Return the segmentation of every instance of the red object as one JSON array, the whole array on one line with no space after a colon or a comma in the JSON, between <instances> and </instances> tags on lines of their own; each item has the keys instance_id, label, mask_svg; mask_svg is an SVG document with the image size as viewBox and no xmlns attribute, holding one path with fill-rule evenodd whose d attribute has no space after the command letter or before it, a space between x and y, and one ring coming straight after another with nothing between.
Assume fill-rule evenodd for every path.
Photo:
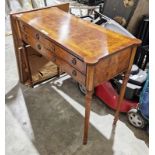
<instances>
[{"instance_id":1,"label":"red object","mask_svg":"<svg viewBox=\"0 0 155 155\"><path fill-rule=\"evenodd\" d=\"M117 92L113 87L110 82L106 82L100 85L95 88L95 92L96 96L97 96L106 104L111 108L115 110L117 106L118 96L119 96ZM138 102L134 101L132 101L124 99L123 102L123 103L120 109L120 112L127 112L132 108L136 108L138 104Z\"/></svg>"}]
</instances>

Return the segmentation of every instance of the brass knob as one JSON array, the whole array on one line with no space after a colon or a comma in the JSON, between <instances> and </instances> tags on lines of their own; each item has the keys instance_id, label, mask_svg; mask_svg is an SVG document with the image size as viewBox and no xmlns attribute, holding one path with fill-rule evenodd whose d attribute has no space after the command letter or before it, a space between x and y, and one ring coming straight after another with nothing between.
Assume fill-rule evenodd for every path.
<instances>
[{"instance_id":1,"label":"brass knob","mask_svg":"<svg viewBox=\"0 0 155 155\"><path fill-rule=\"evenodd\" d=\"M73 63L71 64L76 65L77 62L75 57L74 59L73 57L72 62Z\"/></svg>"},{"instance_id":2,"label":"brass knob","mask_svg":"<svg viewBox=\"0 0 155 155\"><path fill-rule=\"evenodd\" d=\"M77 74L76 70L73 70L72 73L73 76L77 76Z\"/></svg>"},{"instance_id":3,"label":"brass knob","mask_svg":"<svg viewBox=\"0 0 155 155\"><path fill-rule=\"evenodd\" d=\"M40 39L38 32L36 35L36 39L39 40L39 37Z\"/></svg>"},{"instance_id":4,"label":"brass knob","mask_svg":"<svg viewBox=\"0 0 155 155\"><path fill-rule=\"evenodd\" d=\"M41 50L41 46L42 45L38 44L37 47L40 51Z\"/></svg>"}]
</instances>

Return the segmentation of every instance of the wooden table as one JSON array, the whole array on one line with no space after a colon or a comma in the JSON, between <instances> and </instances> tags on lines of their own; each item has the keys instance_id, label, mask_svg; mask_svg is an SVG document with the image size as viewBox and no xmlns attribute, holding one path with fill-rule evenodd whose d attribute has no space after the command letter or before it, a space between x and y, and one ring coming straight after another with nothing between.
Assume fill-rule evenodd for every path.
<instances>
[{"instance_id":1,"label":"wooden table","mask_svg":"<svg viewBox=\"0 0 155 155\"><path fill-rule=\"evenodd\" d=\"M134 58L137 46L142 42L137 39L133 39L111 31L104 28L83 20L70 14L64 11L68 11L68 5L64 4L56 7L51 7L19 13L13 14L11 15L11 19L14 41L17 60L19 68L20 82L21 80L22 84L25 78L29 79L29 83L32 84L31 71L29 61L27 56L29 52L29 45L38 52L42 55L48 60L53 62L61 68L64 72L68 73L71 77L81 84L85 86L87 91L85 98L85 114L84 127L83 144L86 144L87 142L91 104L92 95L95 87L100 84L112 78L121 73L125 73L125 77L122 85L114 120L115 125L118 119L120 107L124 96L126 86L131 68Z\"/></svg>"}]
</instances>

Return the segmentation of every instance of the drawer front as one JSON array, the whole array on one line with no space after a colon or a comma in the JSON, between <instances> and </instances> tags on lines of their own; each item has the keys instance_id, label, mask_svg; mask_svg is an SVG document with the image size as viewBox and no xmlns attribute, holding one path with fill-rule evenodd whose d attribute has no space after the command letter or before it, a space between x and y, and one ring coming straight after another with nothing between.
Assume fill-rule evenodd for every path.
<instances>
[{"instance_id":1,"label":"drawer front","mask_svg":"<svg viewBox=\"0 0 155 155\"><path fill-rule=\"evenodd\" d=\"M65 51L61 48L56 45L46 38L45 36L38 32L34 29L29 26L24 24L21 22L22 39L33 48L49 60L54 62L55 64L60 66L63 71L67 73L73 78L80 83L84 85L85 85L85 75L83 74L86 74L86 64L81 61L69 53Z\"/></svg>"},{"instance_id":2,"label":"drawer front","mask_svg":"<svg viewBox=\"0 0 155 155\"><path fill-rule=\"evenodd\" d=\"M37 41L26 34L24 32L22 35L23 40L28 44L31 45L32 49L33 48L41 54L47 59L51 61L54 59L54 49L53 51L54 48L54 44L52 49L51 47L50 49L52 50L50 50L43 46L43 44L39 41Z\"/></svg>"},{"instance_id":3,"label":"drawer front","mask_svg":"<svg viewBox=\"0 0 155 155\"><path fill-rule=\"evenodd\" d=\"M86 74L86 64L77 58L72 55L61 48L57 46L56 45L55 50L56 55L66 61L72 66L84 74Z\"/></svg>"},{"instance_id":4,"label":"drawer front","mask_svg":"<svg viewBox=\"0 0 155 155\"><path fill-rule=\"evenodd\" d=\"M25 24L21 22L20 25L22 33L22 36L24 34L28 36L26 37L30 37L36 40L37 41L38 41L44 45L46 47L51 49L52 47L53 49L53 43L47 39L47 37L36 30L28 25Z\"/></svg>"},{"instance_id":5,"label":"drawer front","mask_svg":"<svg viewBox=\"0 0 155 155\"><path fill-rule=\"evenodd\" d=\"M61 48L53 44L52 41L48 40L48 38L44 36L44 35L40 33L36 30L32 28L28 25L25 24L21 22L20 24L21 28L22 34L24 41L32 46L37 50L38 50L38 44L40 44L44 45L45 48L50 51L54 51L57 56L61 58L67 62L72 66L84 74L86 74L86 64L77 58L72 55ZM38 51L42 51L42 52L44 51L40 50Z\"/></svg>"},{"instance_id":6,"label":"drawer front","mask_svg":"<svg viewBox=\"0 0 155 155\"><path fill-rule=\"evenodd\" d=\"M69 64L66 60L66 58L60 58L62 57L59 52L55 51L56 45L55 47L54 43L52 48L48 48L43 46L42 42L38 41L35 39L29 36L24 32L22 35L23 40L28 44L30 44L32 48L33 48L41 54L46 58L51 61L55 63L55 64L60 66L63 71L67 73L73 78L80 83L84 85L85 83L85 75L80 72Z\"/></svg>"},{"instance_id":7,"label":"drawer front","mask_svg":"<svg viewBox=\"0 0 155 155\"><path fill-rule=\"evenodd\" d=\"M56 65L60 66L62 70L63 71L67 73L74 79L80 83L84 85L85 85L85 76L80 72L73 67L65 61L60 58L56 57L55 61L53 61Z\"/></svg>"},{"instance_id":8,"label":"drawer front","mask_svg":"<svg viewBox=\"0 0 155 155\"><path fill-rule=\"evenodd\" d=\"M39 45L40 44L44 45L44 46L48 51L52 51L55 52L56 55L61 58L67 62L72 66L84 74L86 74L86 64L77 58L72 55L61 48L57 46L40 33L36 31L36 30L32 28L28 25L25 24L21 22L20 26L21 26L22 33L22 37L25 42L29 44L35 49L38 51ZM44 51L39 49L39 51L44 53L42 54L45 56L46 56L45 52L43 52Z\"/></svg>"},{"instance_id":9,"label":"drawer front","mask_svg":"<svg viewBox=\"0 0 155 155\"><path fill-rule=\"evenodd\" d=\"M127 48L129 49L126 49L115 54L111 55L111 56L99 61L100 62L96 64L95 71L95 86L96 86L102 82L109 80L113 77L114 77L120 73L125 72L123 71L127 70L129 63L131 55L131 48Z\"/></svg>"}]
</instances>

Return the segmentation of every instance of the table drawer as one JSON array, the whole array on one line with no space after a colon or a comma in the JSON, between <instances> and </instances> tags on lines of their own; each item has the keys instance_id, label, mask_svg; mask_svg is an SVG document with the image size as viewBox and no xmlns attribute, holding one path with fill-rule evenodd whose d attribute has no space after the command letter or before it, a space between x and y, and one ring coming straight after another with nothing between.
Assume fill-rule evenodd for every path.
<instances>
[{"instance_id":1,"label":"table drawer","mask_svg":"<svg viewBox=\"0 0 155 155\"><path fill-rule=\"evenodd\" d=\"M45 46L39 41L37 41L29 36L26 36L28 35L23 33L22 36L23 40L33 48L41 54L47 59L51 61L54 59L54 50L53 52L54 46L53 44L53 48L51 48L50 50L45 47L47 46Z\"/></svg>"},{"instance_id":2,"label":"table drawer","mask_svg":"<svg viewBox=\"0 0 155 155\"><path fill-rule=\"evenodd\" d=\"M66 61L72 66L84 74L86 74L86 64L74 56L67 52L61 48L57 46L55 46L55 51L56 55Z\"/></svg>"},{"instance_id":3,"label":"table drawer","mask_svg":"<svg viewBox=\"0 0 155 155\"><path fill-rule=\"evenodd\" d=\"M45 48L50 51L55 52L56 55L66 61L72 66L84 74L86 74L86 64L80 60L64 50L58 46L54 45L47 37L40 33L39 32L28 25L27 25L22 22L20 23L21 27L23 40L27 43L29 44L38 51L40 44L44 45ZM39 49L39 51L43 52L43 51ZM45 52L44 53L46 56Z\"/></svg>"},{"instance_id":4,"label":"table drawer","mask_svg":"<svg viewBox=\"0 0 155 155\"><path fill-rule=\"evenodd\" d=\"M22 33L23 34L27 35L27 37L30 37L36 40L37 41L38 41L44 45L46 47L51 49L52 47L53 49L53 43L49 40L47 38L44 34L42 34L35 29L30 26L25 24L21 22L20 25Z\"/></svg>"},{"instance_id":5,"label":"table drawer","mask_svg":"<svg viewBox=\"0 0 155 155\"><path fill-rule=\"evenodd\" d=\"M58 56L60 56L59 52L58 52L54 50L52 49L54 48L49 49L49 48L43 46L43 44L39 41L34 40L36 39L29 37L31 36L27 36L27 34L23 33L22 36L23 39L26 43L32 45L30 46L36 50L46 58L51 61L55 63L55 64L60 66L62 70L72 76L72 78L73 78L80 83L84 85L85 83L85 78L84 74L83 74L73 67L67 62L66 63L66 58L63 57L63 59ZM55 45L53 45L54 47L55 50Z\"/></svg>"},{"instance_id":6,"label":"table drawer","mask_svg":"<svg viewBox=\"0 0 155 155\"><path fill-rule=\"evenodd\" d=\"M85 85L85 78L86 80L85 76L86 75L84 75L69 64L65 61L58 57L57 58L56 56L55 61L53 61L56 65L60 66L62 70L63 71L67 73L74 79L80 83L84 85Z\"/></svg>"}]
</instances>

